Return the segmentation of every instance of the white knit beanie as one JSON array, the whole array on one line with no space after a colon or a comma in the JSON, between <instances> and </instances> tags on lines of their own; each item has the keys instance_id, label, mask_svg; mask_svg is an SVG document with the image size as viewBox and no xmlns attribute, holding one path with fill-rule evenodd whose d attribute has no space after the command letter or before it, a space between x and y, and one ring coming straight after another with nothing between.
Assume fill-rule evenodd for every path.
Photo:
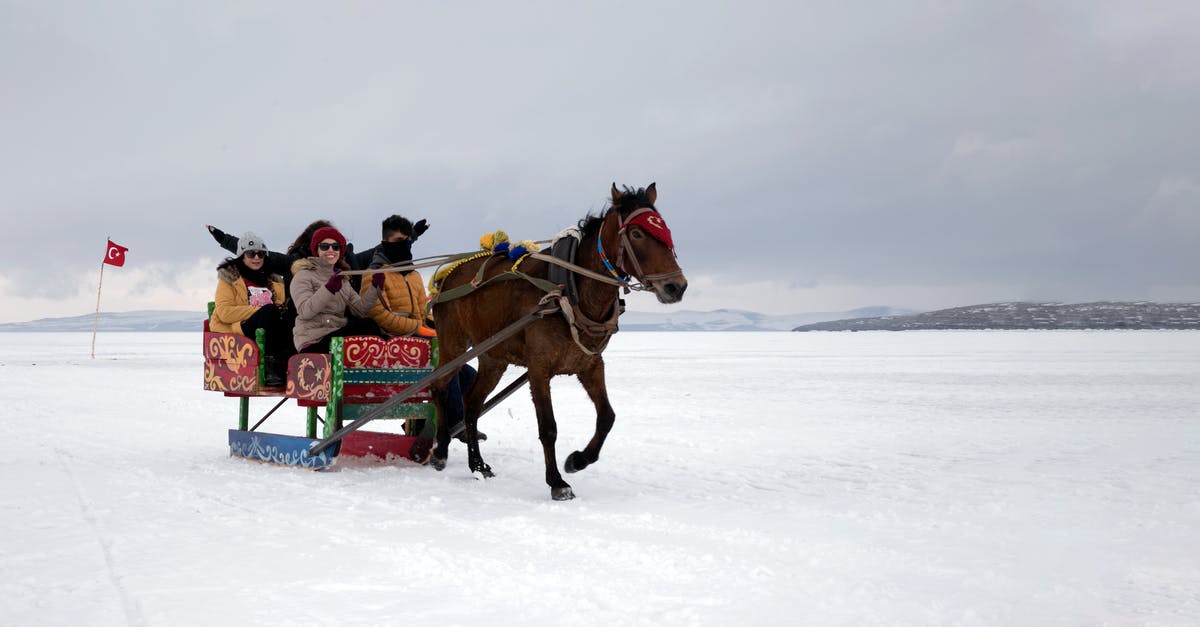
<instances>
[{"instance_id":1,"label":"white knit beanie","mask_svg":"<svg viewBox=\"0 0 1200 627\"><path fill-rule=\"evenodd\" d=\"M252 232L248 231L241 236L238 242L237 254L240 258L247 250L253 250L268 251L261 237Z\"/></svg>"}]
</instances>

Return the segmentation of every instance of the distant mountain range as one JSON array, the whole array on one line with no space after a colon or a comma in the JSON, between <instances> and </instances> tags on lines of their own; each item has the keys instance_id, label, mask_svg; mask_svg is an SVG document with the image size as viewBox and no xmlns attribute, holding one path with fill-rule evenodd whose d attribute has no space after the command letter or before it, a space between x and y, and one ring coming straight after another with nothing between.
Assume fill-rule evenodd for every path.
<instances>
[{"instance_id":1,"label":"distant mountain range","mask_svg":"<svg viewBox=\"0 0 1200 627\"><path fill-rule=\"evenodd\" d=\"M1200 329L1200 303L1106 302L1074 304L1021 302L1008 302L960 307L907 315L892 315L811 323L795 327L794 331L824 331L998 329Z\"/></svg>"},{"instance_id":2,"label":"distant mountain range","mask_svg":"<svg viewBox=\"0 0 1200 627\"><path fill-rule=\"evenodd\" d=\"M620 317L620 330L625 331L788 331L798 326L818 322L851 318L906 315L916 312L888 307L869 307L843 312L812 313L785 315L767 315L754 312L724 309L707 312L682 310L659 313L628 311ZM152 310L115 313L102 312L99 316L98 329L105 332L187 332L200 330L206 315L201 312ZM91 332L96 321L94 313L80 316L57 318L47 318L26 322L0 324L0 332Z\"/></svg>"},{"instance_id":3,"label":"distant mountain range","mask_svg":"<svg viewBox=\"0 0 1200 627\"><path fill-rule=\"evenodd\" d=\"M722 309L707 312L684 310L659 313L628 311L620 317L620 330L626 331L790 331L798 326L827 321L871 317L898 316L918 313L913 310L899 309L883 306L874 306L839 312L823 312L781 315L768 315L744 310Z\"/></svg>"},{"instance_id":4,"label":"distant mountain range","mask_svg":"<svg viewBox=\"0 0 1200 627\"><path fill-rule=\"evenodd\" d=\"M99 331L112 332L176 332L201 330L203 321L208 317L202 312L151 310L125 312L101 312L98 317L94 314L57 318L46 318L25 322L0 324L0 332L91 332L94 324Z\"/></svg>"},{"instance_id":5,"label":"distant mountain range","mask_svg":"<svg viewBox=\"0 0 1200 627\"><path fill-rule=\"evenodd\" d=\"M684 310L661 312L627 311L620 319L621 331L825 331L989 329L1200 329L1200 303L1182 304L1139 302L1100 302L1079 304L1008 302L952 308L922 313L882 306L861 308L842 312L823 312L783 315L768 315L750 311L723 309L707 312ZM151 310L100 314L97 329L106 332L199 332L206 317L202 312ZM95 323L94 313L79 316L0 324L0 332L91 332Z\"/></svg>"}]
</instances>

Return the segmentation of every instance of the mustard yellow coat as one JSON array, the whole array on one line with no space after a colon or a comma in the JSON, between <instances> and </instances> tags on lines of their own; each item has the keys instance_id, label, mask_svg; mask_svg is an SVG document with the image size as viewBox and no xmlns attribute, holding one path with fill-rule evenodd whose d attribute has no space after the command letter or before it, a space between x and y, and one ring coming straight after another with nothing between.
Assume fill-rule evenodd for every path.
<instances>
[{"instance_id":1,"label":"mustard yellow coat","mask_svg":"<svg viewBox=\"0 0 1200 627\"><path fill-rule=\"evenodd\" d=\"M428 298L421 275L415 271L405 274L394 272L384 273L385 281L379 300L371 309L370 316L387 335L413 335L422 324L424 319L424 313ZM373 274L363 275L363 292L369 287Z\"/></svg>"},{"instance_id":2,"label":"mustard yellow coat","mask_svg":"<svg viewBox=\"0 0 1200 627\"><path fill-rule=\"evenodd\" d=\"M222 264L218 269L218 282L214 298L215 306L209 322L209 331L216 332L244 334L240 324L251 317L260 308L249 305L247 284L234 264ZM273 303L282 307L285 301L284 287L278 276L272 274L267 287L271 290Z\"/></svg>"}]
</instances>

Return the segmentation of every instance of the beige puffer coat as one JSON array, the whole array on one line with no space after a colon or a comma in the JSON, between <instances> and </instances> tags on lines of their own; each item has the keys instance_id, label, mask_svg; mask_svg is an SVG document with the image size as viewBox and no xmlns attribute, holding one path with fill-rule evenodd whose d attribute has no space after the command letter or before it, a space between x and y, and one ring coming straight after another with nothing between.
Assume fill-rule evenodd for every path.
<instances>
[{"instance_id":1,"label":"beige puffer coat","mask_svg":"<svg viewBox=\"0 0 1200 627\"><path fill-rule=\"evenodd\" d=\"M293 277L290 286L291 295L297 311L297 317L294 329L294 340L297 349L302 351L304 347L341 328L347 324L346 312L347 308L356 316L369 317L371 309L379 297L379 290L369 285L360 296L353 288L348 277L344 280L340 289L336 294L325 288L326 283L332 275L334 269L315 256L295 261L292 267Z\"/></svg>"}]
</instances>

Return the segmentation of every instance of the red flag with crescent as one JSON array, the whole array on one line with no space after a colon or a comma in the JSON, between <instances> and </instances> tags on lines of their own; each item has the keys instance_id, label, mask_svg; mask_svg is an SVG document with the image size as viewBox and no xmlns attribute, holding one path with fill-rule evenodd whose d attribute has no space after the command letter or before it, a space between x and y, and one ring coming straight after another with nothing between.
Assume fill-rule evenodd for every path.
<instances>
[{"instance_id":1,"label":"red flag with crescent","mask_svg":"<svg viewBox=\"0 0 1200 627\"><path fill-rule=\"evenodd\" d=\"M107 251L103 263L119 267L124 265L125 261L125 254L128 248L116 244L108 239Z\"/></svg>"}]
</instances>

